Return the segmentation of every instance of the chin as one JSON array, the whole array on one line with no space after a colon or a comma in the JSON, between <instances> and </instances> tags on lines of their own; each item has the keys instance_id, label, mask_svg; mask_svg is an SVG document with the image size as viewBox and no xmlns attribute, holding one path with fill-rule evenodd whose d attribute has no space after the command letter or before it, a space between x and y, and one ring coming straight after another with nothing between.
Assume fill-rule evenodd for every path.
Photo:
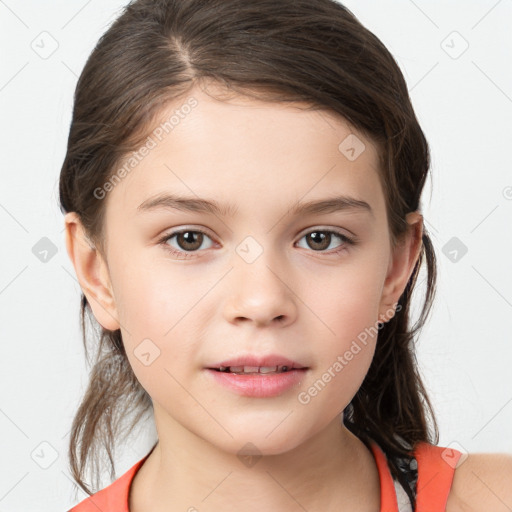
<instances>
[{"instance_id":1,"label":"chin","mask_svg":"<svg viewBox=\"0 0 512 512\"><path fill-rule=\"evenodd\" d=\"M228 439L224 435L222 441L209 440L212 444L216 444L219 448L231 454L236 455L240 458L251 456L259 457L280 455L292 451L304 441L303 435L300 435L298 432L281 426L277 428L274 432L270 433L271 429L265 429L265 430L253 428L241 429L236 431L228 429L233 436ZM281 430L278 434L277 430Z\"/></svg>"}]
</instances>

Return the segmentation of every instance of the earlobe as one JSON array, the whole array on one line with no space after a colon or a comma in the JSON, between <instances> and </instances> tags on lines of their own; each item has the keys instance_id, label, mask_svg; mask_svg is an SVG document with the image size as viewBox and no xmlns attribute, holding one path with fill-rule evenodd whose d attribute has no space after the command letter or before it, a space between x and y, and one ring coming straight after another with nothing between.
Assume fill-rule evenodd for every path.
<instances>
[{"instance_id":1,"label":"earlobe","mask_svg":"<svg viewBox=\"0 0 512 512\"><path fill-rule=\"evenodd\" d=\"M66 246L69 257L74 267L80 286L90 305L96 319L106 330L117 330L120 326L112 288L107 267L103 257L100 252L87 237L79 216L76 212L70 212L65 215Z\"/></svg>"},{"instance_id":2,"label":"earlobe","mask_svg":"<svg viewBox=\"0 0 512 512\"><path fill-rule=\"evenodd\" d=\"M407 231L399 241L394 249L390 260L382 294L379 312L379 317L380 321L385 322L389 321L394 315L395 307L404 291L411 276L422 249L423 221L423 217L418 211L407 213L406 218L408 225Z\"/></svg>"}]
</instances>

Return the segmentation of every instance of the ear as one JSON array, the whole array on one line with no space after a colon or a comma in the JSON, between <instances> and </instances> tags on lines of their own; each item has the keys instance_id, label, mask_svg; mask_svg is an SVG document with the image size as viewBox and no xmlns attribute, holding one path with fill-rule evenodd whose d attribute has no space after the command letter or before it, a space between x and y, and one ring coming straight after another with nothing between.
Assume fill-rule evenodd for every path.
<instances>
[{"instance_id":1,"label":"ear","mask_svg":"<svg viewBox=\"0 0 512 512\"><path fill-rule=\"evenodd\" d=\"M107 265L98 249L94 247L92 243L87 236L77 212L70 212L65 215L66 246L68 254L73 264L81 288L86 297L96 319L105 329L117 331L120 327Z\"/></svg>"},{"instance_id":2,"label":"ear","mask_svg":"<svg viewBox=\"0 0 512 512\"><path fill-rule=\"evenodd\" d=\"M407 213L406 220L408 225L406 233L399 239L396 246L392 251L392 256L389 265L383 289L379 311L379 321L386 323L394 316L394 311L400 297L404 291L418 259L422 248L423 222L423 217L418 211Z\"/></svg>"}]
</instances>

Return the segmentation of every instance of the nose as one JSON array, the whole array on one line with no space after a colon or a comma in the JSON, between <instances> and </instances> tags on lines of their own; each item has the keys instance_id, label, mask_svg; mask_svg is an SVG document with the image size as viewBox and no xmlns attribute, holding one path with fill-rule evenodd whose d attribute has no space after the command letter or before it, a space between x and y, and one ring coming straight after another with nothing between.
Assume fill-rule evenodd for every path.
<instances>
[{"instance_id":1,"label":"nose","mask_svg":"<svg viewBox=\"0 0 512 512\"><path fill-rule=\"evenodd\" d=\"M235 263L226 284L227 288L224 316L231 323L253 322L255 326L262 327L274 324L283 327L293 322L297 313L297 302L298 298L294 292L293 272L285 272L273 256L265 251L251 264L239 258Z\"/></svg>"}]
</instances>

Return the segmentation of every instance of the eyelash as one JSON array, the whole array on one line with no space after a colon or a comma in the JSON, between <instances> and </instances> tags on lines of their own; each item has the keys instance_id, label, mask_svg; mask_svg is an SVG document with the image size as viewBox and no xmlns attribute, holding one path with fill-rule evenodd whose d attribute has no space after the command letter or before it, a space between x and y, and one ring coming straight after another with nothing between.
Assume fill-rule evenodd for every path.
<instances>
[{"instance_id":1,"label":"eyelash","mask_svg":"<svg viewBox=\"0 0 512 512\"><path fill-rule=\"evenodd\" d=\"M188 232L197 233L201 233L209 238L211 238L206 232L200 229L181 229L183 230L178 230L166 235L157 242L165 247L163 248L174 256L181 257L181 259L186 259L194 256L194 254L201 251L196 251L188 252L174 249L167 244L170 239L179 234ZM349 249L346 247L356 245L357 241L355 238L350 238L338 231L325 229L315 229L305 233L301 238L302 238L312 233L327 233L332 234L340 238L343 243L339 248L332 250L332 252L320 251L314 251L312 252L324 253L331 255L337 255Z\"/></svg>"}]
</instances>

